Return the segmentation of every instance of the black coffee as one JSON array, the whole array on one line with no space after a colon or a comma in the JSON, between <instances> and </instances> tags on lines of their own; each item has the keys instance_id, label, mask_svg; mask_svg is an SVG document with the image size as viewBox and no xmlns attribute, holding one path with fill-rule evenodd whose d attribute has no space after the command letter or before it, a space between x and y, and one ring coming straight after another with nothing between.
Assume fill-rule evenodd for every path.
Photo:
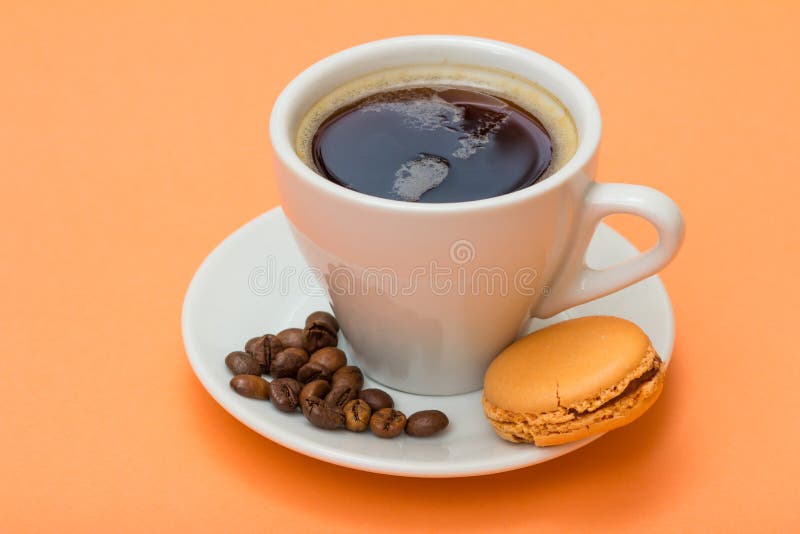
<instances>
[{"instance_id":1,"label":"black coffee","mask_svg":"<svg viewBox=\"0 0 800 534\"><path fill-rule=\"evenodd\" d=\"M369 195L391 199L437 203L467 201L494 197L532 185L541 178L551 163L553 148L550 136L540 121L529 112L508 100L469 88L436 85L430 88L398 89L371 95L336 111L320 124L312 140L311 149L313 161L319 172L335 183Z\"/></svg>"}]
</instances>

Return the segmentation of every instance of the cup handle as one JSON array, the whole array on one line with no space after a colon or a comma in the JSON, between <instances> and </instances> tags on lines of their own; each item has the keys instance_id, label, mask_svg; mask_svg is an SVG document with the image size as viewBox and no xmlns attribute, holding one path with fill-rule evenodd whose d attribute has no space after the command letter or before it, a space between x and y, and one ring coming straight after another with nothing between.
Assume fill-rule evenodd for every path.
<instances>
[{"instance_id":1,"label":"cup handle","mask_svg":"<svg viewBox=\"0 0 800 534\"><path fill-rule=\"evenodd\" d=\"M546 319L568 308L609 294L654 274L667 265L676 254L683 240L684 224L680 210L673 200L664 194L651 188L637 185L593 183L586 194L571 253L566 257L563 266L575 266L561 270L552 283L549 294L541 299L532 316ZM596 227L603 218L614 213L626 213L639 216L650 222L658 231L658 241L654 248L606 269L591 269L586 263L586 252Z\"/></svg>"}]
</instances>

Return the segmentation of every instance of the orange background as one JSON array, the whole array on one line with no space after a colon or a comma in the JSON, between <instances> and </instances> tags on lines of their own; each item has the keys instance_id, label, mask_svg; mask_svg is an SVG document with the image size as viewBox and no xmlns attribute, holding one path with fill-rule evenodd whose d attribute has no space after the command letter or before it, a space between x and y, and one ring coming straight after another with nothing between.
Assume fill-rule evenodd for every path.
<instances>
[{"instance_id":1,"label":"orange background","mask_svg":"<svg viewBox=\"0 0 800 534\"><path fill-rule=\"evenodd\" d=\"M411 1L305 3L153 2L136 6L5 2L0 7L0 333L4 355L0 359L0 531L328 531L587 531L649 529L656 531L786 531L796 528L800 446L800 359L797 352L800 168L798 164L800 8L787 2L682 2L658 7L629 3ZM278 91L302 68L334 51L373 39L408 33L468 33L509 41L542 52L572 69L594 91L604 116L604 136L598 180L639 182L665 191L684 208L688 236L679 257L661 274L674 302L678 335L664 396L643 419L559 460L509 473L462 480L401 479L348 470L298 455L248 430L214 402L191 372L181 341L179 320L183 295L194 270L215 245L239 226L278 203L268 147L267 117ZM653 236L645 224L620 218L613 224L641 247Z\"/></svg>"}]
</instances>

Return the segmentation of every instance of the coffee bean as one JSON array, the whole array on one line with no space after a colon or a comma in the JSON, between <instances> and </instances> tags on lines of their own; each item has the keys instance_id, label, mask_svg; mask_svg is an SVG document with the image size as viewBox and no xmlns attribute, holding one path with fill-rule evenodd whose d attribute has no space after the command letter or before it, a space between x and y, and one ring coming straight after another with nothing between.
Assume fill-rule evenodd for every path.
<instances>
[{"instance_id":1,"label":"coffee bean","mask_svg":"<svg viewBox=\"0 0 800 534\"><path fill-rule=\"evenodd\" d=\"M245 347L245 351L254 356L262 367L264 374L268 373L270 368L272 358L283 350L283 345L277 337L271 334L267 334L263 336L249 340Z\"/></svg>"},{"instance_id":2,"label":"coffee bean","mask_svg":"<svg viewBox=\"0 0 800 534\"><path fill-rule=\"evenodd\" d=\"M305 324L305 328L314 327L321 327L333 333L337 333L339 330L339 326L338 322L332 314L324 311L318 311L310 314L307 318Z\"/></svg>"},{"instance_id":3,"label":"coffee bean","mask_svg":"<svg viewBox=\"0 0 800 534\"><path fill-rule=\"evenodd\" d=\"M270 369L270 373L273 377L278 378L288 377L295 378L300 368L308 362L309 357L305 350L299 348L291 347L282 351L272 358Z\"/></svg>"},{"instance_id":4,"label":"coffee bean","mask_svg":"<svg viewBox=\"0 0 800 534\"><path fill-rule=\"evenodd\" d=\"M346 365L347 361L345 353L340 349L333 347L325 347L311 354L310 361L318 363L328 368L332 373Z\"/></svg>"},{"instance_id":5,"label":"coffee bean","mask_svg":"<svg viewBox=\"0 0 800 534\"><path fill-rule=\"evenodd\" d=\"M303 334L303 330L299 328L288 328L275 335L282 344L284 348L294 347L297 348L303 348L304 337Z\"/></svg>"},{"instance_id":6,"label":"coffee bean","mask_svg":"<svg viewBox=\"0 0 800 534\"><path fill-rule=\"evenodd\" d=\"M358 391L347 385L340 385L332 387L331 391L324 397L326 401L341 408L350 401L358 398Z\"/></svg>"},{"instance_id":7,"label":"coffee bean","mask_svg":"<svg viewBox=\"0 0 800 534\"><path fill-rule=\"evenodd\" d=\"M409 435L419 437L427 437L440 431L447 427L449 423L448 417L442 412L438 410L424 410L412 414L408 419L405 430Z\"/></svg>"},{"instance_id":8,"label":"coffee bean","mask_svg":"<svg viewBox=\"0 0 800 534\"><path fill-rule=\"evenodd\" d=\"M359 394L359 398L365 401L373 411L377 411L383 408L394 408L394 403L392 398L389 394L382 390L374 388L361 390Z\"/></svg>"},{"instance_id":9,"label":"coffee bean","mask_svg":"<svg viewBox=\"0 0 800 534\"><path fill-rule=\"evenodd\" d=\"M272 403L280 410L286 412L291 412L296 410L299 405L299 394L301 390L301 384L296 380L292 378L279 378L272 381L270 385L270 395Z\"/></svg>"},{"instance_id":10,"label":"coffee bean","mask_svg":"<svg viewBox=\"0 0 800 534\"><path fill-rule=\"evenodd\" d=\"M252 355L253 351L252 349L254 345L263 336L258 336L260 337L255 337L248 340L245 345L245 352L246 352Z\"/></svg>"},{"instance_id":11,"label":"coffee bean","mask_svg":"<svg viewBox=\"0 0 800 534\"><path fill-rule=\"evenodd\" d=\"M322 348L329 347L335 347L338 343L338 335L321 328L314 327L310 328L304 329L303 333L304 339L303 344L303 348L309 352L314 352Z\"/></svg>"},{"instance_id":12,"label":"coffee bean","mask_svg":"<svg viewBox=\"0 0 800 534\"><path fill-rule=\"evenodd\" d=\"M304 330L304 347L310 354L324 347L336 346L338 342L338 338L337 333L339 329L338 323L332 315L326 312L320 311L311 314L307 317Z\"/></svg>"},{"instance_id":13,"label":"coffee bean","mask_svg":"<svg viewBox=\"0 0 800 534\"><path fill-rule=\"evenodd\" d=\"M345 425L348 430L355 432L362 432L368 427L372 411L369 405L364 401L360 399L353 399L343 406L343 410L345 418Z\"/></svg>"},{"instance_id":14,"label":"coffee bean","mask_svg":"<svg viewBox=\"0 0 800 534\"><path fill-rule=\"evenodd\" d=\"M259 376L245 374L241 374L233 377L230 382L230 386L234 391L243 396L256 399L261 399L265 400L269 398L270 390L270 384L264 379Z\"/></svg>"},{"instance_id":15,"label":"coffee bean","mask_svg":"<svg viewBox=\"0 0 800 534\"><path fill-rule=\"evenodd\" d=\"M297 375L298 380L303 383L308 383L315 380L322 380L329 381L332 377L332 372L325 366L317 362L309 361L298 370Z\"/></svg>"},{"instance_id":16,"label":"coffee bean","mask_svg":"<svg viewBox=\"0 0 800 534\"><path fill-rule=\"evenodd\" d=\"M301 411L307 418L310 412L313 407L325 401L321 398L314 395L308 395L300 404Z\"/></svg>"},{"instance_id":17,"label":"coffee bean","mask_svg":"<svg viewBox=\"0 0 800 534\"><path fill-rule=\"evenodd\" d=\"M389 408L384 408L373 413L370 419L370 428L375 435L382 438L392 438L402 433L406 423L406 417L402 412Z\"/></svg>"},{"instance_id":18,"label":"coffee bean","mask_svg":"<svg viewBox=\"0 0 800 534\"><path fill-rule=\"evenodd\" d=\"M321 380L314 380L305 385L302 389L299 396L299 401L302 408L305 399L312 396L322 398L326 396L331 389L330 385L327 381Z\"/></svg>"},{"instance_id":19,"label":"coffee bean","mask_svg":"<svg viewBox=\"0 0 800 534\"><path fill-rule=\"evenodd\" d=\"M349 365L340 368L334 373L331 381L332 387L343 385L351 386L355 390L359 390L363 387L364 379L361 370L355 366Z\"/></svg>"},{"instance_id":20,"label":"coffee bean","mask_svg":"<svg viewBox=\"0 0 800 534\"><path fill-rule=\"evenodd\" d=\"M245 352L240 351L236 351L226 355L225 362L228 368L236 375L246 374L251 375L260 376L262 371L261 366L253 356Z\"/></svg>"},{"instance_id":21,"label":"coffee bean","mask_svg":"<svg viewBox=\"0 0 800 534\"><path fill-rule=\"evenodd\" d=\"M311 396L306 399L302 406L302 410L305 417L315 426L320 428L332 430L343 426L345 422L345 418L341 409L315 396Z\"/></svg>"}]
</instances>

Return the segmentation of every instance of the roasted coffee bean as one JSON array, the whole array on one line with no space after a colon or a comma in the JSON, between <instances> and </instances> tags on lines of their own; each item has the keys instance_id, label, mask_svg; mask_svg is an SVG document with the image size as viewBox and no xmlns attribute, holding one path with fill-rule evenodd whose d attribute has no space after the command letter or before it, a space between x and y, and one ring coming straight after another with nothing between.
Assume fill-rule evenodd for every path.
<instances>
[{"instance_id":1,"label":"roasted coffee bean","mask_svg":"<svg viewBox=\"0 0 800 534\"><path fill-rule=\"evenodd\" d=\"M261 365L258 362L252 355L242 351L236 351L226 355L225 362L228 368L236 375L244 374L260 376L262 371Z\"/></svg>"},{"instance_id":2,"label":"roasted coffee bean","mask_svg":"<svg viewBox=\"0 0 800 534\"><path fill-rule=\"evenodd\" d=\"M302 388L300 383L296 380L292 378L279 378L272 381L270 385L270 397L273 404L280 410L286 412L291 412L296 410L299 405L299 394Z\"/></svg>"},{"instance_id":3,"label":"roasted coffee bean","mask_svg":"<svg viewBox=\"0 0 800 534\"><path fill-rule=\"evenodd\" d=\"M275 378L281 378L286 377L295 378L300 368L308 362L309 357L305 350L299 348L291 347L282 351L272 358L270 369L270 374Z\"/></svg>"},{"instance_id":4,"label":"roasted coffee bean","mask_svg":"<svg viewBox=\"0 0 800 534\"><path fill-rule=\"evenodd\" d=\"M317 362L309 361L298 370L297 375L298 380L303 383L308 383L315 380L322 380L329 381L332 377L332 372L325 366Z\"/></svg>"},{"instance_id":5,"label":"roasted coffee bean","mask_svg":"<svg viewBox=\"0 0 800 534\"><path fill-rule=\"evenodd\" d=\"M307 318L305 324L305 328L314 327L321 327L333 333L337 333L339 330L339 326L338 322L332 314L324 311L318 311L310 314Z\"/></svg>"},{"instance_id":6,"label":"roasted coffee bean","mask_svg":"<svg viewBox=\"0 0 800 534\"><path fill-rule=\"evenodd\" d=\"M288 328L275 335L282 344L284 348L294 347L297 348L303 348L304 341L303 330L299 328Z\"/></svg>"},{"instance_id":7,"label":"roasted coffee bean","mask_svg":"<svg viewBox=\"0 0 800 534\"><path fill-rule=\"evenodd\" d=\"M311 354L310 362L316 362L328 368L332 373L346 365L347 361L345 353L340 349L333 347L325 347Z\"/></svg>"},{"instance_id":8,"label":"roasted coffee bean","mask_svg":"<svg viewBox=\"0 0 800 534\"><path fill-rule=\"evenodd\" d=\"M338 343L338 337L336 333L332 333L325 329L316 327L303 329L303 348L309 352L314 352L322 348L329 347L335 347Z\"/></svg>"},{"instance_id":9,"label":"roasted coffee bean","mask_svg":"<svg viewBox=\"0 0 800 534\"><path fill-rule=\"evenodd\" d=\"M347 385L340 385L332 387L329 393L325 396L325 400L330 403L342 408L345 404L354 399L357 399L358 395L358 391Z\"/></svg>"},{"instance_id":10,"label":"roasted coffee bean","mask_svg":"<svg viewBox=\"0 0 800 534\"><path fill-rule=\"evenodd\" d=\"M406 417L402 412L389 408L383 408L373 413L370 420L370 428L374 434L382 438L392 438L402 433L406 423Z\"/></svg>"},{"instance_id":11,"label":"roasted coffee bean","mask_svg":"<svg viewBox=\"0 0 800 534\"><path fill-rule=\"evenodd\" d=\"M384 408L394 408L394 403L392 398L389 394L382 390L374 388L361 390L359 394L359 398L365 401L374 412Z\"/></svg>"},{"instance_id":12,"label":"roasted coffee bean","mask_svg":"<svg viewBox=\"0 0 800 534\"><path fill-rule=\"evenodd\" d=\"M255 337L248 340L245 345L245 352L246 352L252 355L253 351L253 347L256 342L264 336L259 336L261 337Z\"/></svg>"},{"instance_id":13,"label":"roasted coffee bean","mask_svg":"<svg viewBox=\"0 0 800 534\"><path fill-rule=\"evenodd\" d=\"M341 408L333 405L315 396L311 396L306 399L302 406L302 410L305 417L315 426L320 428L332 430L343 426L345 422L345 418Z\"/></svg>"},{"instance_id":14,"label":"roasted coffee bean","mask_svg":"<svg viewBox=\"0 0 800 534\"><path fill-rule=\"evenodd\" d=\"M304 347L310 354L322 348L331 346L335 347L338 343L338 338L337 333L339 329L338 323L332 315L326 312L320 311L311 314L307 317L304 330Z\"/></svg>"},{"instance_id":15,"label":"roasted coffee bean","mask_svg":"<svg viewBox=\"0 0 800 534\"><path fill-rule=\"evenodd\" d=\"M230 382L231 388L240 395L251 398L264 400L269 398L270 390L270 384L264 379L259 376L245 374L241 374L233 377Z\"/></svg>"},{"instance_id":16,"label":"roasted coffee bean","mask_svg":"<svg viewBox=\"0 0 800 534\"><path fill-rule=\"evenodd\" d=\"M300 405L301 411L306 418L309 414L313 407L324 402L324 399L313 395L309 395L301 401Z\"/></svg>"},{"instance_id":17,"label":"roasted coffee bean","mask_svg":"<svg viewBox=\"0 0 800 534\"><path fill-rule=\"evenodd\" d=\"M419 437L426 437L436 433L447 427L449 423L448 417L442 412L438 410L425 410L414 413L408 418L405 430L409 435Z\"/></svg>"},{"instance_id":18,"label":"roasted coffee bean","mask_svg":"<svg viewBox=\"0 0 800 534\"><path fill-rule=\"evenodd\" d=\"M271 334L267 334L258 338L254 338L247 342L245 349L248 353L255 357L258 362L262 365L264 375L269 372L272 358L283 350L283 345L277 337Z\"/></svg>"},{"instance_id":19,"label":"roasted coffee bean","mask_svg":"<svg viewBox=\"0 0 800 534\"><path fill-rule=\"evenodd\" d=\"M351 386L355 390L360 390L363 386L364 381L362 372L358 367L350 365L339 368L333 375L331 381L332 387L343 385Z\"/></svg>"},{"instance_id":20,"label":"roasted coffee bean","mask_svg":"<svg viewBox=\"0 0 800 534\"><path fill-rule=\"evenodd\" d=\"M314 380L305 385L300 392L299 399L301 408L304 404L305 399L312 396L322 398L326 396L331 389L330 385L327 381L321 380Z\"/></svg>"},{"instance_id":21,"label":"roasted coffee bean","mask_svg":"<svg viewBox=\"0 0 800 534\"><path fill-rule=\"evenodd\" d=\"M345 425L348 430L355 432L362 432L368 428L372 411L369 405L364 401L360 399L353 399L346 404L343 408L345 419Z\"/></svg>"}]
</instances>

